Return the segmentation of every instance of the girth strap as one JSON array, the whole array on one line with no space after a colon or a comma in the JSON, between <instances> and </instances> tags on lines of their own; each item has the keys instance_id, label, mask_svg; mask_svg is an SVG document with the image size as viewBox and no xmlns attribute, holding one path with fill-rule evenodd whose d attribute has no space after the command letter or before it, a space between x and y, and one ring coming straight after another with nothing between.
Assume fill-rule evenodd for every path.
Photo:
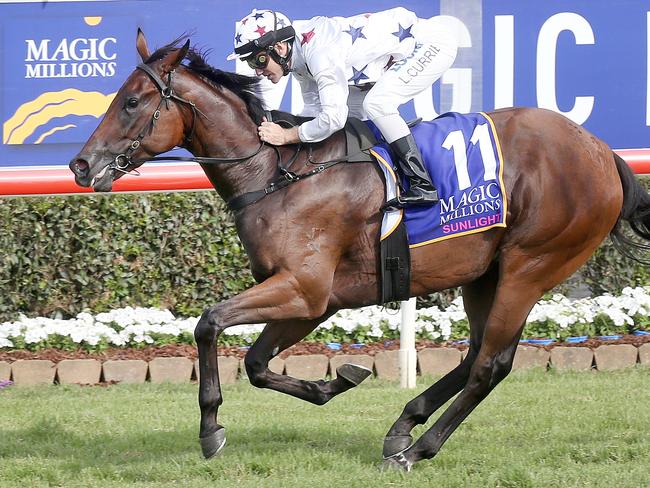
<instances>
[{"instance_id":1,"label":"girth strap","mask_svg":"<svg viewBox=\"0 0 650 488\"><path fill-rule=\"evenodd\" d=\"M272 182L264 189L245 193L229 200L227 203L228 208L234 212L252 204L257 202L268 195L299 181L318 174L335 165L347 161L344 159L339 159L326 162L319 165L314 169L306 173L300 174L296 174L292 172L286 171L281 179L276 180Z\"/></svg>"},{"instance_id":2,"label":"girth strap","mask_svg":"<svg viewBox=\"0 0 650 488\"><path fill-rule=\"evenodd\" d=\"M374 161L368 150L377 143L373 133L363 121L350 118L346 124L345 129L347 144L347 151L345 156L318 164L315 169L303 174L297 174L287 169L296 160L301 149L301 144L298 144L296 151L293 156L284 167L278 162L278 167L282 177L272 182L263 189L242 194L231 199L227 203L229 209L234 212L259 201L263 198L296 182L315 175L337 164L344 162L370 162ZM310 119L276 111L265 111L265 117L267 121L291 127ZM308 149L311 153L311 145ZM311 161L311 154L309 160Z\"/></svg>"}]
</instances>

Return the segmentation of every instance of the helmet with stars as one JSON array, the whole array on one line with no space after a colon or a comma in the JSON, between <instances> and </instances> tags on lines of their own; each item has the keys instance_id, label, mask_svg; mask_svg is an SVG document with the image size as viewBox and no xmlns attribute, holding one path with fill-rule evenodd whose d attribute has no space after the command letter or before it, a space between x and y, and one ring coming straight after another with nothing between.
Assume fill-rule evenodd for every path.
<instances>
[{"instance_id":1,"label":"helmet with stars","mask_svg":"<svg viewBox=\"0 0 650 488\"><path fill-rule=\"evenodd\" d=\"M236 27L234 41L234 51L226 58L230 60L244 58L264 49L271 47L278 42L292 40L295 36L295 32L288 17L279 12L268 10L260 10L254 9L251 13L236 23Z\"/></svg>"}]
</instances>

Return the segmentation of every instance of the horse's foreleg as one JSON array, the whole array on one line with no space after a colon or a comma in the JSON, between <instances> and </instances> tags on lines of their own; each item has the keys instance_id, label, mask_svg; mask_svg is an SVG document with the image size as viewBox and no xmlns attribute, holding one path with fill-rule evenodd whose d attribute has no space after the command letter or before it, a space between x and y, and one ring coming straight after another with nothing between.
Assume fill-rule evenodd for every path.
<instances>
[{"instance_id":1,"label":"horse's foreleg","mask_svg":"<svg viewBox=\"0 0 650 488\"><path fill-rule=\"evenodd\" d=\"M206 310L196 326L194 334L197 345L199 358L199 404L201 412L200 431L200 440L203 453L206 459L211 457L218 453L225 444L225 429L216 422L218 408L223 402L219 380L217 356L217 340L220 330L210 324Z\"/></svg>"},{"instance_id":2,"label":"horse's foreleg","mask_svg":"<svg viewBox=\"0 0 650 488\"><path fill-rule=\"evenodd\" d=\"M448 438L460 424L489 393L495 388L497 384L509 374L519 338L528 314L541 295L529 290L521 290L519 286L508 287L500 284L485 330L482 345L471 369L466 386L430 429L425 432L415 443L405 450L384 460L386 465L408 470L417 461L434 457Z\"/></svg>"},{"instance_id":3,"label":"horse's foreleg","mask_svg":"<svg viewBox=\"0 0 650 488\"><path fill-rule=\"evenodd\" d=\"M481 345L485 326L491 309L498 281L498 267L495 263L483 276L462 288L462 295L470 327L470 348L461 364L445 375L433 385L409 402L405 407L401 415L391 427L384 440L383 457L390 457L408 448L413 443L410 433L415 426L424 424L434 412L465 387L469 377L470 371Z\"/></svg>"},{"instance_id":4,"label":"horse's foreleg","mask_svg":"<svg viewBox=\"0 0 650 488\"><path fill-rule=\"evenodd\" d=\"M336 378L330 381L310 381L297 379L289 376L274 373L268 367L269 361L282 351L301 340L318 326L327 316L314 320L293 320L269 323L248 352L245 358L245 364L250 383L257 387L272 389L307 401L319 405L323 405L335 396L357 385L369 376L373 372L360 366L352 365L345 365L338 368Z\"/></svg>"},{"instance_id":5,"label":"horse's foreleg","mask_svg":"<svg viewBox=\"0 0 650 488\"><path fill-rule=\"evenodd\" d=\"M200 438L204 456L208 458L216 454L225 444L225 430L217 421L218 408L223 401L219 382L217 359L217 339L221 332L228 327L240 324L250 324L294 318L311 319L322 316L325 312L329 293L327 281L322 279L307 290L299 284L295 277L288 273L281 273L271 277L262 283L232 298L206 310L196 326L195 333L199 356L200 383L199 388L199 404L201 413Z\"/></svg>"}]
</instances>

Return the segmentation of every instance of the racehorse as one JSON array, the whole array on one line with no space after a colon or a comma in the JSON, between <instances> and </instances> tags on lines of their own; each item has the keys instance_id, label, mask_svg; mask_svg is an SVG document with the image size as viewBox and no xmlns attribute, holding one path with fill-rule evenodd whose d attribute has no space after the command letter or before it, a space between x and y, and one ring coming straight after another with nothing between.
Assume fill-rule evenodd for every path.
<instances>
[{"instance_id":1,"label":"racehorse","mask_svg":"<svg viewBox=\"0 0 650 488\"><path fill-rule=\"evenodd\" d=\"M225 444L225 429L216 420L221 401L216 342L223 329L239 324L267 323L246 356L245 365L250 382L320 405L358 384L371 372L359 367L340 368L331 381L306 381L269 371L269 360L300 340L338 310L380 303L379 238L384 185L379 169L373 163L331 164L346 156L345 135L340 132L315 145L273 147L260 142L257 130L265 110L255 94L257 79L213 69L181 38L151 53L140 30L135 44L142 60L117 93L100 124L70 165L78 185L110 192L113 181L161 153L180 145L190 151L225 202L246 201L233 212L239 237L248 254L257 285L205 310L195 329L200 371L200 441L205 458L213 457ZM469 351L460 365L407 404L384 438L384 465L409 471L415 462L433 457L455 429L510 371L516 348L529 312L542 295L568 277L588 259L608 234L627 252L648 248L623 236L620 221L628 221L636 234L650 241L650 195L642 188L625 162L603 142L563 116L543 109L511 108L491 113L502 147L507 204L507 226L411 249L411 296L418 296L460 285L471 330ZM420 438L414 441L410 432L455 395L453 402Z\"/></svg>"}]
</instances>

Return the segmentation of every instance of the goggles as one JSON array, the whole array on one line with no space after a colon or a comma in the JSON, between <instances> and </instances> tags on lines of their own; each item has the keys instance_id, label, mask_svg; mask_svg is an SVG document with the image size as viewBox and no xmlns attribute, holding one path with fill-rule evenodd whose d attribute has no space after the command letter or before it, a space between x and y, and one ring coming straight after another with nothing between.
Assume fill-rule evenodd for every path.
<instances>
[{"instance_id":1,"label":"goggles","mask_svg":"<svg viewBox=\"0 0 650 488\"><path fill-rule=\"evenodd\" d=\"M264 69L268 66L270 55L269 51L265 49L261 51L246 58L245 60L249 66L253 69Z\"/></svg>"}]
</instances>

